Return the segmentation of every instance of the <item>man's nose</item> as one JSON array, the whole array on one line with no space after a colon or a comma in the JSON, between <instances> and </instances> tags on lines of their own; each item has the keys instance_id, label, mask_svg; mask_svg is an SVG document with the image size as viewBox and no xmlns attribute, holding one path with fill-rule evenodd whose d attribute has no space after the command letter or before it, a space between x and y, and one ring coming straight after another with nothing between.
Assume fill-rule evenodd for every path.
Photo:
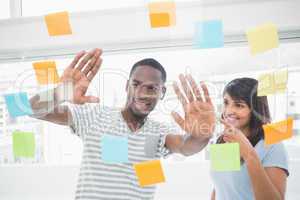
<instances>
[{"instance_id":1,"label":"man's nose","mask_svg":"<svg viewBox=\"0 0 300 200\"><path fill-rule=\"evenodd\" d=\"M156 98L157 95L153 93L148 90L147 86L139 86L138 88L137 86L135 93L136 91L136 96L140 98Z\"/></svg>"}]
</instances>

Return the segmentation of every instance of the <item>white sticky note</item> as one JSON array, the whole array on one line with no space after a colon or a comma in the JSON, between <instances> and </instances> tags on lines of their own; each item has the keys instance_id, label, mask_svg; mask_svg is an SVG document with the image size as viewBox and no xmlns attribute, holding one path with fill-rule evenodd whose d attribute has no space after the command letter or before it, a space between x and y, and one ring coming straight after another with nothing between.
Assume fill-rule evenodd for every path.
<instances>
[{"instance_id":1,"label":"white sticky note","mask_svg":"<svg viewBox=\"0 0 300 200\"><path fill-rule=\"evenodd\" d=\"M39 93L39 97L40 97L39 101L42 102L49 102L54 101L54 89L48 89L50 90L43 91Z\"/></svg>"},{"instance_id":2,"label":"white sticky note","mask_svg":"<svg viewBox=\"0 0 300 200\"><path fill-rule=\"evenodd\" d=\"M74 86L73 88L73 83L69 81L70 82L64 82L63 84L59 84L57 90L57 94L58 102L72 102L73 100L74 90L73 92Z\"/></svg>"}]
</instances>

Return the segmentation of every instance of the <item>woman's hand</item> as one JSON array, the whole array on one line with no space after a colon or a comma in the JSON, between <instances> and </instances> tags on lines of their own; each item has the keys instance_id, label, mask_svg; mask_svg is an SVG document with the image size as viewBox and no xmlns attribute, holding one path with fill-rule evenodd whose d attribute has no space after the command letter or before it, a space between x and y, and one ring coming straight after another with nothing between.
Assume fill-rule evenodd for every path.
<instances>
[{"instance_id":1,"label":"woman's hand","mask_svg":"<svg viewBox=\"0 0 300 200\"><path fill-rule=\"evenodd\" d=\"M242 131L236 128L225 121L221 119L221 123L223 123L225 127L223 138L225 142L232 143L239 143L240 147L240 154L244 161L245 159L246 163L248 159L251 154L255 152L253 147L249 140L248 139L243 133Z\"/></svg>"}]
</instances>

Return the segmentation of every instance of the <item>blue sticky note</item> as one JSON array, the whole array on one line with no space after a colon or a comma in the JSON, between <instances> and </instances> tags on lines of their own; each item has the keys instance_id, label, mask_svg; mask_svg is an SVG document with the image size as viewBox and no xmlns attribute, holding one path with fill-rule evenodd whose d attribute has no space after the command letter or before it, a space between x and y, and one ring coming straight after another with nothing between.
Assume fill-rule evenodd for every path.
<instances>
[{"instance_id":1,"label":"blue sticky note","mask_svg":"<svg viewBox=\"0 0 300 200\"><path fill-rule=\"evenodd\" d=\"M21 116L29 115L33 114L30 103L28 99L27 93L22 92L20 93L8 94L4 95L5 102L9 113L13 118Z\"/></svg>"},{"instance_id":2,"label":"blue sticky note","mask_svg":"<svg viewBox=\"0 0 300 200\"><path fill-rule=\"evenodd\" d=\"M101 137L102 161L103 160L104 162L113 163L123 163L128 162L128 139L123 137L108 135L106 134Z\"/></svg>"},{"instance_id":3,"label":"blue sticky note","mask_svg":"<svg viewBox=\"0 0 300 200\"><path fill-rule=\"evenodd\" d=\"M208 20L210 21L205 21L196 23L196 28L195 33L194 44L196 48L217 48L224 47L224 40L223 25L222 21L218 20Z\"/></svg>"}]
</instances>

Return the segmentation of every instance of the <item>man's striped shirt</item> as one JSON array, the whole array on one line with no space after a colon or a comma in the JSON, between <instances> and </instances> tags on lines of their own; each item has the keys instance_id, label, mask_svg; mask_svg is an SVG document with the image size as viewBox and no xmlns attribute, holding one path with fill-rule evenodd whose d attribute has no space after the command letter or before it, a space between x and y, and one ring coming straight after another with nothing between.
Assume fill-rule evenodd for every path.
<instances>
[{"instance_id":1,"label":"man's striped shirt","mask_svg":"<svg viewBox=\"0 0 300 200\"><path fill-rule=\"evenodd\" d=\"M114 109L106 107L101 107L99 103L95 105L88 104L84 105L69 105L72 116L72 126L73 132L81 138L83 142L83 154L76 194L76 200L116 200L120 199L125 200L149 200L154 198L155 186L140 187L132 164L157 159L167 156L170 152L165 146L165 136L170 133L174 133L174 129L159 122L147 119L143 127L136 132L132 132L124 120L120 109ZM121 163L113 164L101 161L101 139L104 134L115 136L119 136L128 138L128 163ZM149 135L159 137L157 144L153 146L153 155L151 156L145 154L146 139Z\"/></svg>"}]
</instances>

